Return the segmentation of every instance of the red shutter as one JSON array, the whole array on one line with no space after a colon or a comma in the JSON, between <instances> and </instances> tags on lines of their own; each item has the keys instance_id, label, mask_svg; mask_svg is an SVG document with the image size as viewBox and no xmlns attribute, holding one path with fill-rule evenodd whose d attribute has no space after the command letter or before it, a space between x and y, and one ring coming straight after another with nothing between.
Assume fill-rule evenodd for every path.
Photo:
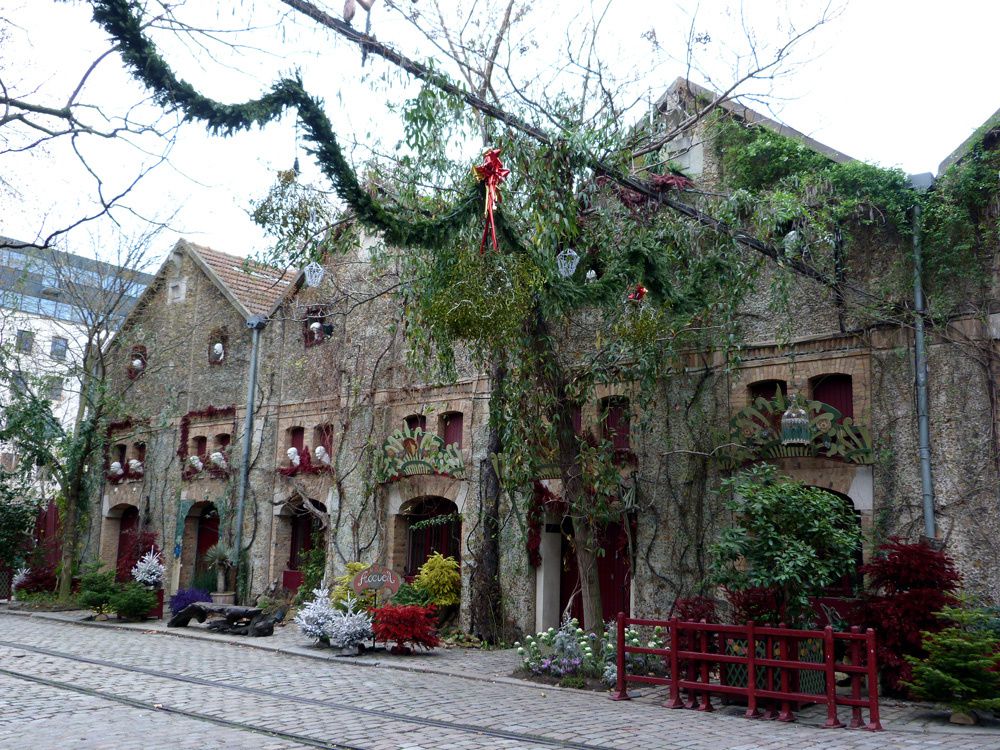
<instances>
[{"instance_id":1,"label":"red shutter","mask_svg":"<svg viewBox=\"0 0 1000 750\"><path fill-rule=\"evenodd\" d=\"M630 420L629 403L627 399L613 399L608 403L605 427L605 437L611 440L615 451L628 451L630 447Z\"/></svg>"},{"instance_id":2,"label":"red shutter","mask_svg":"<svg viewBox=\"0 0 1000 750\"><path fill-rule=\"evenodd\" d=\"M203 436L198 436L193 439L194 445L194 454L204 460L207 456L207 437Z\"/></svg>"},{"instance_id":3,"label":"red shutter","mask_svg":"<svg viewBox=\"0 0 1000 750\"><path fill-rule=\"evenodd\" d=\"M453 412L445 416L444 440L446 445L455 445L459 450L462 446L463 432L463 414L460 412Z\"/></svg>"},{"instance_id":4,"label":"red shutter","mask_svg":"<svg viewBox=\"0 0 1000 750\"><path fill-rule=\"evenodd\" d=\"M294 447L301 455L304 448L304 427L295 427L290 430L290 447Z\"/></svg>"},{"instance_id":5,"label":"red shutter","mask_svg":"<svg viewBox=\"0 0 1000 750\"><path fill-rule=\"evenodd\" d=\"M838 410L845 417L854 417L853 400L852 377L844 374L822 375L813 382L813 399L826 404Z\"/></svg>"}]
</instances>

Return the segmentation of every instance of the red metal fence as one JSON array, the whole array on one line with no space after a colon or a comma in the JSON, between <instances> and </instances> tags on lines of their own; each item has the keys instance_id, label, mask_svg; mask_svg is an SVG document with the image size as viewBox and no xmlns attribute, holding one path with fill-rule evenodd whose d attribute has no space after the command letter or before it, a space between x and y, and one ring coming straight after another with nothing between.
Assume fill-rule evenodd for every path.
<instances>
[{"instance_id":1,"label":"red metal fence","mask_svg":"<svg viewBox=\"0 0 1000 750\"><path fill-rule=\"evenodd\" d=\"M875 634L872 629L862 632L855 626L848 632L836 632L830 627L817 631L748 625L726 625L702 622L665 621L629 618L620 612L617 619L617 688L612 700L628 700L627 682L635 682L669 686L668 708L691 708L703 711L713 711L712 694L746 698L746 718L775 718L780 721L795 721L793 706L804 703L825 703L827 708L826 728L845 726L838 718L838 706L851 707L852 716L849 727L881 731L877 690L877 667ZM664 648L628 644L625 630L631 626L665 628L669 637ZM628 654L661 657L665 674L628 674ZM850 679L849 693L842 694L837 691L836 672L845 673ZM821 676L819 692L807 692L801 685L816 674ZM734 667L742 667L746 674L744 685L726 675ZM806 661L799 657L811 645L819 658L820 650L821 643L821 661ZM867 707L869 718L866 726L862 719L862 707ZM686 702L681 696L682 690L688 694ZM837 660L838 645L841 652L841 661Z\"/></svg>"}]
</instances>

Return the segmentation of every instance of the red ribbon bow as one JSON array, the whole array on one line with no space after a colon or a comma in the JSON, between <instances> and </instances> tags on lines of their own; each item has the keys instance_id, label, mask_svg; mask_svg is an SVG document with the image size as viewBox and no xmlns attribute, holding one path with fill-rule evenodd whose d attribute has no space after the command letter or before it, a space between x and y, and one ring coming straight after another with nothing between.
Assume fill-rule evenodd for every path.
<instances>
[{"instance_id":1,"label":"red ribbon bow","mask_svg":"<svg viewBox=\"0 0 1000 750\"><path fill-rule=\"evenodd\" d=\"M484 215L486 219L482 239L480 253L484 252L488 233L492 233L493 250L498 251L498 245L494 214L495 206L502 202L502 197L499 191L499 184L510 174L510 170L505 168L500 160L501 148L488 149L484 154L484 159L481 165L472 167L477 180L484 182L486 191Z\"/></svg>"},{"instance_id":2,"label":"red ribbon bow","mask_svg":"<svg viewBox=\"0 0 1000 750\"><path fill-rule=\"evenodd\" d=\"M643 286L641 284L637 284L635 291L628 295L628 300L634 302L641 302L648 290Z\"/></svg>"}]
</instances>

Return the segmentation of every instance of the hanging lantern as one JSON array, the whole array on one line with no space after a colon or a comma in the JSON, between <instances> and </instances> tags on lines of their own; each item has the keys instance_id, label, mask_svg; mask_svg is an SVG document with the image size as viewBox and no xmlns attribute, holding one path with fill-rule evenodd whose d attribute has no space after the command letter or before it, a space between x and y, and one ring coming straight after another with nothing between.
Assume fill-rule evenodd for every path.
<instances>
[{"instance_id":1,"label":"hanging lantern","mask_svg":"<svg viewBox=\"0 0 1000 750\"><path fill-rule=\"evenodd\" d=\"M325 270L320 264L315 261L311 261L304 269L307 287L316 287L320 285L325 275Z\"/></svg>"},{"instance_id":2,"label":"hanging lantern","mask_svg":"<svg viewBox=\"0 0 1000 750\"><path fill-rule=\"evenodd\" d=\"M566 248L556 256L557 267L559 275L563 278L567 278L573 275L579 262L579 255L571 248Z\"/></svg>"},{"instance_id":3,"label":"hanging lantern","mask_svg":"<svg viewBox=\"0 0 1000 750\"><path fill-rule=\"evenodd\" d=\"M807 445L811 444L811 438L809 418L805 410L800 406L797 395L792 397L788 408L781 417L781 445Z\"/></svg>"}]
</instances>

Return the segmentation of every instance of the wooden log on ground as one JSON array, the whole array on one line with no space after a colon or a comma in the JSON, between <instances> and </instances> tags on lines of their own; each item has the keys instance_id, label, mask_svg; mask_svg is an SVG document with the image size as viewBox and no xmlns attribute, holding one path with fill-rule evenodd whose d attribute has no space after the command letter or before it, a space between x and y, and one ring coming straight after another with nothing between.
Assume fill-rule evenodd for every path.
<instances>
[{"instance_id":1,"label":"wooden log on ground","mask_svg":"<svg viewBox=\"0 0 1000 750\"><path fill-rule=\"evenodd\" d=\"M192 619L196 619L200 623L204 623L208 617L223 617L230 626L234 626L241 620L251 620L262 612L261 608L209 603L211 602L196 602L189 605L171 618L167 623L167 627L186 627Z\"/></svg>"}]
</instances>

